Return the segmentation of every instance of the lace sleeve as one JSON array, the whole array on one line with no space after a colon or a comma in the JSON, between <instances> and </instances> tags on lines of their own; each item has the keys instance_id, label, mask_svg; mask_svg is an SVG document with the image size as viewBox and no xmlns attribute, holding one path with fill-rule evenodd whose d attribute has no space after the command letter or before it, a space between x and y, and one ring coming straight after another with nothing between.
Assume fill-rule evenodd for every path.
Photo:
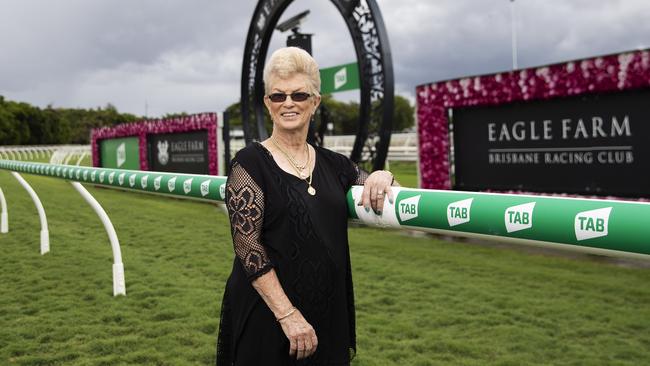
<instances>
[{"instance_id":1,"label":"lace sleeve","mask_svg":"<svg viewBox=\"0 0 650 366\"><path fill-rule=\"evenodd\" d=\"M352 162L354 172L356 176L356 180L355 178L354 183L356 185L364 185L365 181L369 175L369 173L358 166L356 163Z\"/></svg>"},{"instance_id":2,"label":"lace sleeve","mask_svg":"<svg viewBox=\"0 0 650 366\"><path fill-rule=\"evenodd\" d=\"M265 249L260 240L263 221L264 205L264 192L243 167L234 161L226 186L226 203L230 219L234 250L244 269L249 280L253 280L270 270L272 266Z\"/></svg>"}]
</instances>

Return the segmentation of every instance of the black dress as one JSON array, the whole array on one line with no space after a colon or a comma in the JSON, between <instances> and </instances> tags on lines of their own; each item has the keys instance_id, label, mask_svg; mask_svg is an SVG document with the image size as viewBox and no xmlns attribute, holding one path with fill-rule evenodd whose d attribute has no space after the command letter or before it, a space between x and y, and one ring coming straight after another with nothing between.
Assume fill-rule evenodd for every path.
<instances>
[{"instance_id":1,"label":"black dress","mask_svg":"<svg viewBox=\"0 0 650 366\"><path fill-rule=\"evenodd\" d=\"M236 255L224 294L217 348L217 366L242 365L348 365L356 351L354 302L347 232L347 212L346 193L353 184L362 184L367 175L345 156L316 146L316 159L312 183L316 191L315 197L308 194L306 181L284 171L275 162L270 152L259 143L254 143L238 152L233 161L226 187L226 202L230 218L233 241ZM299 361L289 356L289 343L274 315L253 287L250 282L274 268L287 296L314 328L318 339L317 351L309 358Z\"/></svg>"}]
</instances>

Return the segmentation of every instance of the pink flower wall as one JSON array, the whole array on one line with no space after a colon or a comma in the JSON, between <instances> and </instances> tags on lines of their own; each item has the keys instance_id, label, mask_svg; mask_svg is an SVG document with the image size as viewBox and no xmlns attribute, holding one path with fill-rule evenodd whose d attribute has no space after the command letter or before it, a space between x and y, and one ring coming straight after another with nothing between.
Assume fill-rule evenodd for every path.
<instances>
[{"instance_id":1,"label":"pink flower wall","mask_svg":"<svg viewBox=\"0 0 650 366\"><path fill-rule=\"evenodd\" d=\"M495 74L471 77L421 85L416 88L418 131L419 135L420 187L428 189L450 189L449 138L447 115L448 108L497 105L519 101L540 100L578 95L587 93L608 92L650 87L650 50L642 50L580 60Z\"/></svg>"},{"instance_id":2,"label":"pink flower wall","mask_svg":"<svg viewBox=\"0 0 650 366\"><path fill-rule=\"evenodd\" d=\"M121 124L113 127L105 127L91 130L91 146L92 150L93 166L99 167L99 140L117 138L137 136L139 140L140 170L149 170L147 158L148 154L147 149L146 136L149 134L156 134L177 133L201 130L207 130L208 134L209 173L212 175L218 175L217 158L217 140L216 135L217 121L217 117L216 113L202 113L193 115L164 119L146 120L141 122Z\"/></svg>"}]
</instances>

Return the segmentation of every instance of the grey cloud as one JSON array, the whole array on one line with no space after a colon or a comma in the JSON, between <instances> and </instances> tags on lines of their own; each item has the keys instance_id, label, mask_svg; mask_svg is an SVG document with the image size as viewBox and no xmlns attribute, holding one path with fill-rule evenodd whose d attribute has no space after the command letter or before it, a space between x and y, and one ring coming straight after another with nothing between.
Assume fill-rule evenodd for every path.
<instances>
[{"instance_id":1,"label":"grey cloud","mask_svg":"<svg viewBox=\"0 0 650 366\"><path fill-rule=\"evenodd\" d=\"M149 113L156 115L177 112L221 111L239 99L239 83L245 38L256 1L195 0L181 1L64 0L60 1L3 0L3 10L0 14L0 95L40 105L52 103L56 106L77 107L94 107L112 103L122 111L143 114L145 100L149 105ZM388 32L392 51L397 92L413 97L415 85L441 80L507 70L511 67L510 28L510 2L506 0L378 0ZM645 0L516 0L519 57L520 66L527 67L650 46L650 3ZM329 0L297 0L285 11L285 17L310 8L311 13L302 28L304 32L314 33L314 54L322 67L355 61L354 49L345 23ZM284 45L286 34L275 32L270 48Z\"/></svg>"}]
</instances>

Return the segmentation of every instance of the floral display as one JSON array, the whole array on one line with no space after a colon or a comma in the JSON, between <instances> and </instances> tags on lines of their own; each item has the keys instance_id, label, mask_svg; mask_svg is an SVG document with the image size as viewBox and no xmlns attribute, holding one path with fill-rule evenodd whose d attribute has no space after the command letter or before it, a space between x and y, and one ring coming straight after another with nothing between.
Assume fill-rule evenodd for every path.
<instances>
[{"instance_id":1,"label":"floral display","mask_svg":"<svg viewBox=\"0 0 650 366\"><path fill-rule=\"evenodd\" d=\"M650 50L636 51L572 61L569 62L494 74L457 79L421 85L416 88L418 130L419 138L419 155L420 187L428 189L451 189L449 153L450 147L447 115L450 108L459 108L473 106L490 106L516 102L567 97L590 93L612 92L646 87L650 86Z\"/></svg>"},{"instance_id":2,"label":"floral display","mask_svg":"<svg viewBox=\"0 0 650 366\"><path fill-rule=\"evenodd\" d=\"M108 139L138 136L139 142L140 170L149 170L147 158L148 154L147 147L147 135L156 134L179 133L200 130L207 130L208 138L209 175L218 175L217 156L217 139L216 135L217 127L217 117L216 113L203 113L164 119L145 120L140 122L120 124L113 127L104 127L91 130L91 142L93 166L97 167L100 165L99 150L99 140Z\"/></svg>"}]
</instances>

